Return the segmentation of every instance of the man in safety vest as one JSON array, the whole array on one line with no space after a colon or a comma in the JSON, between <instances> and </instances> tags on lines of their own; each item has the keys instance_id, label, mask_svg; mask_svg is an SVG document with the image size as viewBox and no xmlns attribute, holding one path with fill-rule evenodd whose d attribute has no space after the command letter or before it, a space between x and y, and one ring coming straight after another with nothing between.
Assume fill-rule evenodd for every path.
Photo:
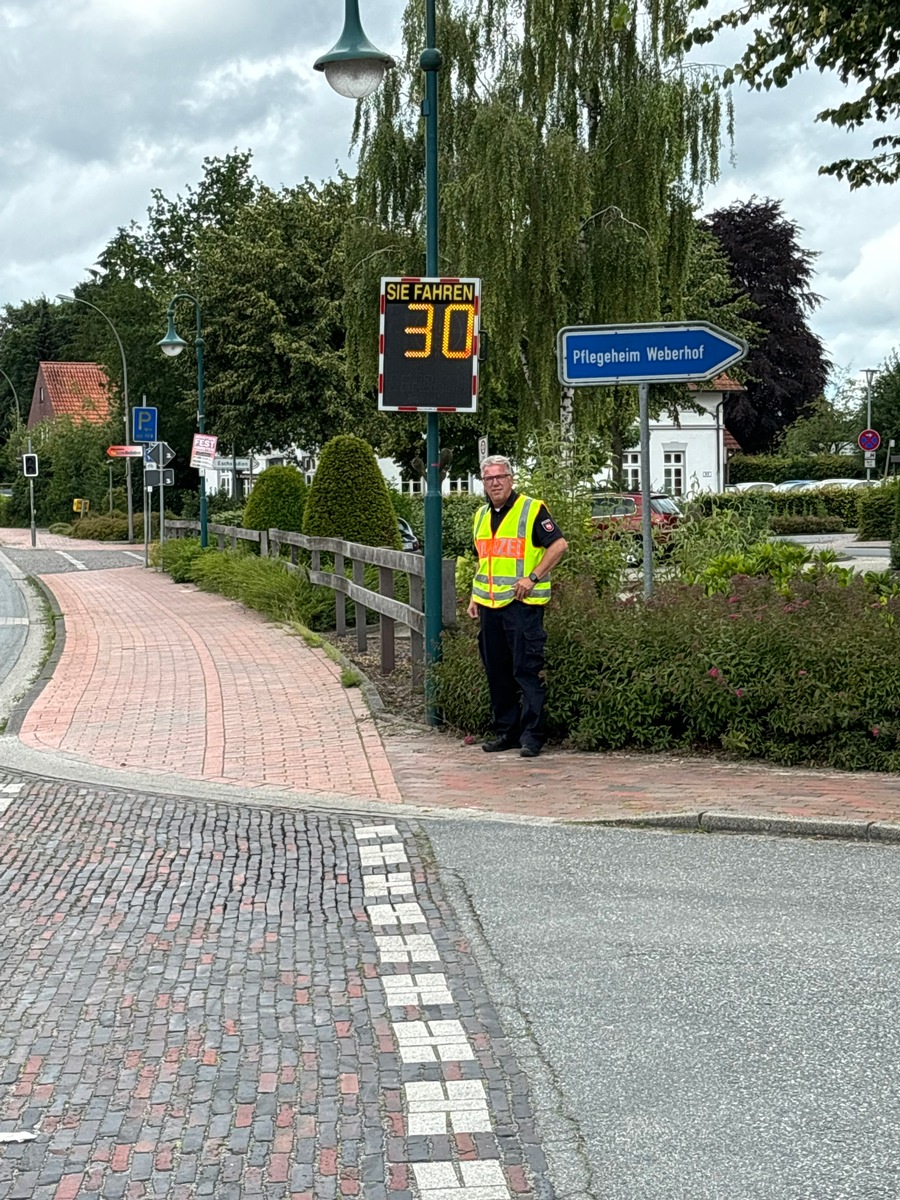
<instances>
[{"instance_id":1,"label":"man in safety vest","mask_svg":"<svg viewBox=\"0 0 900 1200\"><path fill-rule=\"evenodd\" d=\"M543 610L550 597L550 571L568 549L567 543L543 502L514 492L511 464L504 456L489 456L480 465L487 501L474 516L473 538L479 562L467 615L480 620L479 647L489 683L495 738L482 744L486 753L521 747L521 757L537 757L544 741L543 712L546 690L543 678L545 631L543 627Z\"/></svg>"}]
</instances>

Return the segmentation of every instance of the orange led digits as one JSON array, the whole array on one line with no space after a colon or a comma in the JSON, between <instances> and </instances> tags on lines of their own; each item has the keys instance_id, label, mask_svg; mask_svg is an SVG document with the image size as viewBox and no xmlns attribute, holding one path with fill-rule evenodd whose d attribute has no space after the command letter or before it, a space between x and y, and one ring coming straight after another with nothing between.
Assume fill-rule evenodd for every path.
<instances>
[{"instance_id":1,"label":"orange led digits","mask_svg":"<svg viewBox=\"0 0 900 1200\"><path fill-rule=\"evenodd\" d=\"M405 358L426 358L431 354L434 318L434 308L433 304L408 304L409 311L423 311L427 313L426 325L419 327L409 326L405 328L404 332L409 335L422 335L424 339L424 347L419 350L405 350Z\"/></svg>"},{"instance_id":2,"label":"orange led digits","mask_svg":"<svg viewBox=\"0 0 900 1200\"><path fill-rule=\"evenodd\" d=\"M473 345L475 315L474 306L470 304L449 304L445 310L442 345L442 354L449 359L464 359L472 357ZM465 346L463 350L450 350L451 322L451 317L454 312L466 313L466 323Z\"/></svg>"}]
</instances>

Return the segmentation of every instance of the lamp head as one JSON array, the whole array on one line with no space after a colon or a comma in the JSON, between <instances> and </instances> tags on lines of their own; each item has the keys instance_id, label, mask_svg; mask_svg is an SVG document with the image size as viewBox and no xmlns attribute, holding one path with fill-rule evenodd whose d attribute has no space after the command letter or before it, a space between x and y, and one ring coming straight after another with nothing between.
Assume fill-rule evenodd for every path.
<instances>
[{"instance_id":1,"label":"lamp head","mask_svg":"<svg viewBox=\"0 0 900 1200\"><path fill-rule=\"evenodd\" d=\"M174 319L171 310L168 315L168 326L166 334L157 344L168 357L177 357L188 344L179 336L174 327Z\"/></svg>"},{"instance_id":2,"label":"lamp head","mask_svg":"<svg viewBox=\"0 0 900 1200\"><path fill-rule=\"evenodd\" d=\"M341 95L354 100L363 99L375 91L382 81L385 70L396 65L390 56L376 48L366 37L361 26L358 9L358 0L346 0L344 29L338 41L331 50L317 59L313 68L324 72L329 85Z\"/></svg>"},{"instance_id":3,"label":"lamp head","mask_svg":"<svg viewBox=\"0 0 900 1200\"><path fill-rule=\"evenodd\" d=\"M75 298L73 296L65 294L57 294L56 299L64 303L71 303L75 302Z\"/></svg>"}]
</instances>

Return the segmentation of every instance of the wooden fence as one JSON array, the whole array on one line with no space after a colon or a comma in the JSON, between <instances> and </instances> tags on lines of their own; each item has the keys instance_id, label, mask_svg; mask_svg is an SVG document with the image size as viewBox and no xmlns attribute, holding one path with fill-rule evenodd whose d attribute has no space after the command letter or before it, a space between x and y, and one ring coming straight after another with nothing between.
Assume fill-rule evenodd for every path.
<instances>
[{"instance_id":1,"label":"wooden fence","mask_svg":"<svg viewBox=\"0 0 900 1200\"><path fill-rule=\"evenodd\" d=\"M316 538L275 529L260 531L209 523L208 532L219 548L236 548L240 540L257 544L262 557L282 558L282 547L287 549L286 565L292 570L305 569L312 583L331 589L335 594L335 626L338 636L345 636L348 629L347 601L352 602L358 650L364 654L368 648L367 611L378 614L380 629L380 667L382 674L390 674L396 666L396 624L408 627L414 682L420 681L424 657L424 559L423 555L363 545L332 538ZM443 559L442 564L442 610L444 627L456 622L455 559ZM193 520L165 520L166 537L198 536L200 522ZM395 572L403 572L409 579L409 604L395 599ZM371 590L364 585L366 564L377 566L379 574L378 591ZM310 552L309 568L298 563L298 549ZM322 553L333 556L333 570L322 570ZM345 574L348 563L351 568L351 579Z\"/></svg>"}]
</instances>

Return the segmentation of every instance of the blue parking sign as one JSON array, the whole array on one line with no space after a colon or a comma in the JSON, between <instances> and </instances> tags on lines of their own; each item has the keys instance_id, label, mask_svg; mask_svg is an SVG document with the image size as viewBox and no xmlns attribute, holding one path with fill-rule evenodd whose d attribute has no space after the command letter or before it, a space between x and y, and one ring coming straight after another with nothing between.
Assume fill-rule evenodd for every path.
<instances>
[{"instance_id":1,"label":"blue parking sign","mask_svg":"<svg viewBox=\"0 0 900 1200\"><path fill-rule=\"evenodd\" d=\"M132 410L133 418L133 441L137 443L157 442L157 407L136 407Z\"/></svg>"}]
</instances>

